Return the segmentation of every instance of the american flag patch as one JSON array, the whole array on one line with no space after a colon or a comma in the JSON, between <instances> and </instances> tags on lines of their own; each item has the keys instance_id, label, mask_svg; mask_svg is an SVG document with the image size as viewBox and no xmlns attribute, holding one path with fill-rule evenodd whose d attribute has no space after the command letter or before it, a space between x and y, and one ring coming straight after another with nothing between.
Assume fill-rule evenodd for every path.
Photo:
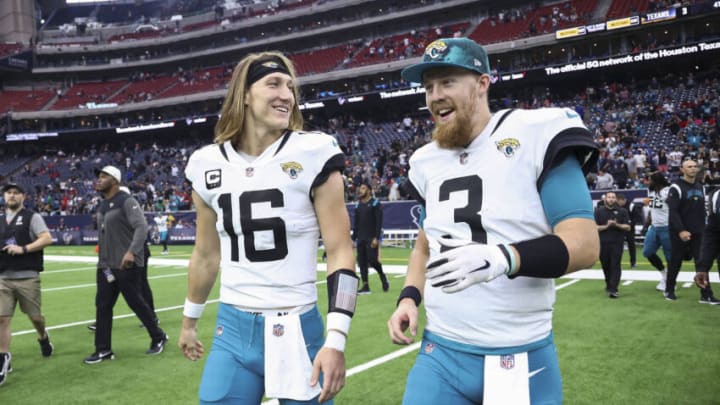
<instances>
[{"instance_id":1,"label":"american flag patch","mask_svg":"<svg viewBox=\"0 0 720 405\"><path fill-rule=\"evenodd\" d=\"M500 366L504 369L509 370L515 367L515 359L513 354L509 354L511 355L504 355L500 356Z\"/></svg>"}]
</instances>

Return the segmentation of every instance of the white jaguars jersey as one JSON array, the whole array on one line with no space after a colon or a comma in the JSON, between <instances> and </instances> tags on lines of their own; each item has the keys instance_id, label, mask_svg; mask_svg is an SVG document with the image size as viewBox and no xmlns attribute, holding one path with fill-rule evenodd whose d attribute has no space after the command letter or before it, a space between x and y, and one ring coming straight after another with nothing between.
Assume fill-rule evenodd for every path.
<instances>
[{"instance_id":1,"label":"white jaguars jersey","mask_svg":"<svg viewBox=\"0 0 720 405\"><path fill-rule=\"evenodd\" d=\"M157 226L158 232L167 232L168 228L168 216L166 215L159 215L155 217L154 218L154 222L155 222Z\"/></svg>"},{"instance_id":2,"label":"white jaguars jersey","mask_svg":"<svg viewBox=\"0 0 720 405\"><path fill-rule=\"evenodd\" d=\"M221 277L220 302L250 308L267 309L293 307L315 303L317 299L316 278L316 256L319 228L312 201L312 189L326 180L329 174L344 167L344 156L333 137L321 133L288 131L252 162L248 162L235 151L230 142L206 146L194 152L188 162L185 173L193 188L217 214L216 227L220 237L221 249Z\"/></svg>"},{"instance_id":3,"label":"white jaguars jersey","mask_svg":"<svg viewBox=\"0 0 720 405\"><path fill-rule=\"evenodd\" d=\"M433 240L447 237L490 244L509 243L536 238L553 232L543 210L538 188L548 166L561 149L579 147L589 151L595 144L577 113L568 109L551 108L538 110L515 110L503 118L508 109L495 113L486 128L466 149L442 149L434 141L417 150L410 160L409 179L420 196L425 200L426 214L423 227L430 242L430 259L439 253ZM553 304L555 299L554 280L528 277L509 278L502 276L490 282L476 284L460 292L448 294L426 282L424 290L428 330L450 340L486 348L507 347L528 344L546 337L551 331Z\"/></svg>"},{"instance_id":4,"label":"white jaguars jersey","mask_svg":"<svg viewBox=\"0 0 720 405\"><path fill-rule=\"evenodd\" d=\"M651 191L649 194L649 205L652 225L656 227L664 227L669 226L669 207L667 201L670 188L669 186L662 189L658 192Z\"/></svg>"}]
</instances>

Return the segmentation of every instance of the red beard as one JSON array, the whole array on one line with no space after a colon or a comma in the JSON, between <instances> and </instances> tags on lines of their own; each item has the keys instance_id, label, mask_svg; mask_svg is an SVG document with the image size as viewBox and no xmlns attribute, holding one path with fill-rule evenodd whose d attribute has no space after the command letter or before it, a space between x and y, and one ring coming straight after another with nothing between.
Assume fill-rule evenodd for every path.
<instances>
[{"instance_id":1,"label":"red beard","mask_svg":"<svg viewBox=\"0 0 720 405\"><path fill-rule=\"evenodd\" d=\"M455 116L449 123L441 123L436 118L436 125L433 131L432 137L438 144L441 148L464 148L471 142L472 134L472 130L471 117L468 108L456 108L454 112Z\"/></svg>"}]
</instances>

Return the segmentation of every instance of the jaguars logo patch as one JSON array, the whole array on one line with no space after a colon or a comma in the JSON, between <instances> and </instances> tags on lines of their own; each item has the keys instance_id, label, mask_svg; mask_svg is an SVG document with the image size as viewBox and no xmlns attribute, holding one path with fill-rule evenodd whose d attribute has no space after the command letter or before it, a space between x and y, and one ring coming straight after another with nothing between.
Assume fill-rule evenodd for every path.
<instances>
[{"instance_id":1,"label":"jaguars logo patch","mask_svg":"<svg viewBox=\"0 0 720 405\"><path fill-rule=\"evenodd\" d=\"M512 157L516 150L520 148L520 144L518 140L514 138L507 138L496 142L497 149L501 152L508 158Z\"/></svg>"},{"instance_id":2,"label":"jaguars logo patch","mask_svg":"<svg viewBox=\"0 0 720 405\"><path fill-rule=\"evenodd\" d=\"M283 163L282 162L281 167L284 172L288 174L291 179L295 179L298 177L299 173L303 171L303 168L301 164L297 162L293 161L291 162Z\"/></svg>"},{"instance_id":3,"label":"jaguars logo patch","mask_svg":"<svg viewBox=\"0 0 720 405\"><path fill-rule=\"evenodd\" d=\"M448 48L446 43L442 40L437 40L428 45L425 51L425 55L429 56L432 59L436 59L440 57L444 56Z\"/></svg>"}]
</instances>

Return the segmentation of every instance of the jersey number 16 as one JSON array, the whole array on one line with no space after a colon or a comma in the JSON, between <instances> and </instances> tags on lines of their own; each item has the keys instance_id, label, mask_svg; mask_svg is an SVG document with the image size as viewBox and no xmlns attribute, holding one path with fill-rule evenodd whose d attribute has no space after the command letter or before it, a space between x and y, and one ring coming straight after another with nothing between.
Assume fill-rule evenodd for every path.
<instances>
[{"instance_id":1,"label":"jersey number 16","mask_svg":"<svg viewBox=\"0 0 720 405\"><path fill-rule=\"evenodd\" d=\"M283 193L277 189L267 189L243 192L239 197L239 207L240 225L244 241L245 256L252 262L260 262L280 260L286 257L288 253L286 230L285 223L281 217L259 218L251 218L252 203L265 203L269 202L272 208L280 208L284 206L284 200ZM231 240L231 261L239 262L239 254L238 237L232 219L233 204L230 193L226 193L219 196L218 203L223 213L223 226ZM275 247L271 249L259 250L255 248L255 231L272 231Z\"/></svg>"}]
</instances>

